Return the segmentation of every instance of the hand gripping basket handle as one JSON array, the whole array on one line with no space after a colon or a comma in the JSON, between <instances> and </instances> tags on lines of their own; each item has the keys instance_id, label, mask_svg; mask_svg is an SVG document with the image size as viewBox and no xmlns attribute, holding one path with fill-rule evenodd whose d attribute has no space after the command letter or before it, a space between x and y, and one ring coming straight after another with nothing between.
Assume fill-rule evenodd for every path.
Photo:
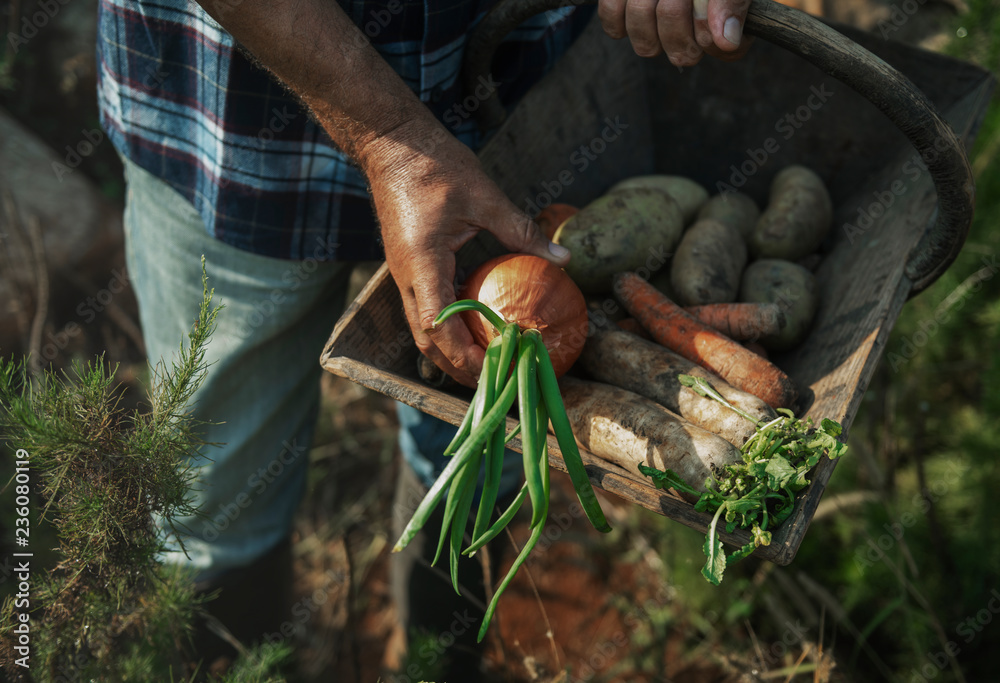
<instances>
[{"instance_id":1,"label":"hand gripping basket handle","mask_svg":"<svg viewBox=\"0 0 1000 683\"><path fill-rule=\"evenodd\" d=\"M928 168L937 192L938 204L935 223L925 233L907 259L905 274L913 282L911 295L929 286L954 261L965 241L973 215L974 187L972 172L963 146L926 97L901 73L856 43L807 14L769 0L752 0L745 23L744 32L764 39L796 54L866 97L901 130L921 156ZM524 21L541 12L573 5L593 4L597 0L501 0L470 35L463 73L464 84L471 93L481 75L490 73L494 51L506 35ZM477 113L481 128L490 131L504 121L505 110L494 94L481 103Z\"/></svg>"}]
</instances>

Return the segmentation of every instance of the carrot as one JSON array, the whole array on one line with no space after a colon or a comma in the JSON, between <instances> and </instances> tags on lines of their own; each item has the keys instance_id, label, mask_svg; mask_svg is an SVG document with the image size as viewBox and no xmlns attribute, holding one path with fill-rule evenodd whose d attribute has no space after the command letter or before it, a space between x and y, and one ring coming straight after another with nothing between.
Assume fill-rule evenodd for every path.
<instances>
[{"instance_id":1,"label":"carrot","mask_svg":"<svg viewBox=\"0 0 1000 683\"><path fill-rule=\"evenodd\" d=\"M718 303L698 306L684 307L685 311L694 318L734 340L741 341L755 341L761 337L778 334L786 325L785 317L779 306L772 303Z\"/></svg>"},{"instance_id":2,"label":"carrot","mask_svg":"<svg viewBox=\"0 0 1000 683\"><path fill-rule=\"evenodd\" d=\"M577 442L599 458L619 465L631 473L637 473L639 464L664 470L671 469L687 483L700 491L704 490L706 480L722 467L743 461L739 449L720 437L692 424L653 401L626 390L606 384L564 376L559 382L567 415Z\"/></svg>"},{"instance_id":3,"label":"carrot","mask_svg":"<svg viewBox=\"0 0 1000 683\"><path fill-rule=\"evenodd\" d=\"M695 319L636 274L628 272L614 275L614 291L625 307L650 333L654 340L718 375L735 387L759 397L774 408L792 406L797 396L797 391L788 376L770 362L761 358L741 345Z\"/></svg>"},{"instance_id":4,"label":"carrot","mask_svg":"<svg viewBox=\"0 0 1000 683\"><path fill-rule=\"evenodd\" d=\"M756 431L756 424L715 400L703 396L680 382L679 375L693 375L703 378L732 405L753 417L755 422L768 423L777 415L763 400L733 387L713 373L659 344L610 326L600 327L595 324L596 329L592 329L578 362L593 379L620 387L655 401L694 424L719 436L740 448Z\"/></svg>"},{"instance_id":5,"label":"carrot","mask_svg":"<svg viewBox=\"0 0 1000 683\"><path fill-rule=\"evenodd\" d=\"M635 318L630 317L618 321L617 326L621 329L636 335L644 339L651 339L648 333Z\"/></svg>"},{"instance_id":6,"label":"carrot","mask_svg":"<svg viewBox=\"0 0 1000 683\"><path fill-rule=\"evenodd\" d=\"M534 220L542 229L548 240L552 239L556 231L568 218L577 213L579 209L571 205L559 203L554 203L541 210Z\"/></svg>"}]
</instances>

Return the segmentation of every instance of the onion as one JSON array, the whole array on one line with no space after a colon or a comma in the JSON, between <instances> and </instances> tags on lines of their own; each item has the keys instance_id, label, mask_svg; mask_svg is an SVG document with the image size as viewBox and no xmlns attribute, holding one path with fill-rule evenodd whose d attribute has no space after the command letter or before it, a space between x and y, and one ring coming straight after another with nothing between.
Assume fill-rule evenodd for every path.
<instances>
[{"instance_id":1,"label":"onion","mask_svg":"<svg viewBox=\"0 0 1000 683\"><path fill-rule=\"evenodd\" d=\"M588 322L587 308L583 294L569 276L559 267L540 257L524 254L508 254L491 259L480 266L471 274L462 287L459 298L478 300L496 312L507 322L515 322L523 329L538 329L548 351L557 376L562 376L573 364L581 353L587 336ZM479 312L467 311L461 314L477 343L484 348L500 332Z\"/></svg>"}]
</instances>

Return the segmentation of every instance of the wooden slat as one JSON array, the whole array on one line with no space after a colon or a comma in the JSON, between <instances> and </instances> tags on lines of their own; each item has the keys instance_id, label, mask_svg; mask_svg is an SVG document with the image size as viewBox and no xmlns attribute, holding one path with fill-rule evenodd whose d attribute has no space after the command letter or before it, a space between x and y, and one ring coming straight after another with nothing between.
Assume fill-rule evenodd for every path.
<instances>
[{"instance_id":1,"label":"wooden slat","mask_svg":"<svg viewBox=\"0 0 1000 683\"><path fill-rule=\"evenodd\" d=\"M826 416L840 421L847 434L860 407L861 401L885 349L892 328L910 294L911 284L902 271L911 247L916 244L922 229L930 225L934 206L934 195L928 175L924 172L917 182L907 184L908 189L861 235L855 235L853 243L842 233L840 245L825 260L818 274L824 301L808 341L779 362L801 386L808 385L815 396L806 414L818 421ZM816 469L808 493L799 497L794 513L775 534L770 547L776 553L771 560L784 565L793 560L837 464L824 459ZM943 112L961 138L970 145L993 88L992 79L982 78L963 98ZM899 169L912 158L912 150L904 150L880 175L843 205L852 209L854 218L858 206L871 204L873 189L891 189L892 183L899 178Z\"/></svg>"},{"instance_id":2,"label":"wooden slat","mask_svg":"<svg viewBox=\"0 0 1000 683\"><path fill-rule=\"evenodd\" d=\"M541 202L547 199L583 206L599 196L613 183L624 177L653 172L654 165L649 102L643 74L628 41L612 41L605 36L598 21L593 21L570 50L541 84L527 93L503 126L479 154L484 169L519 208L532 212L532 205L542 209Z\"/></svg>"}]
</instances>

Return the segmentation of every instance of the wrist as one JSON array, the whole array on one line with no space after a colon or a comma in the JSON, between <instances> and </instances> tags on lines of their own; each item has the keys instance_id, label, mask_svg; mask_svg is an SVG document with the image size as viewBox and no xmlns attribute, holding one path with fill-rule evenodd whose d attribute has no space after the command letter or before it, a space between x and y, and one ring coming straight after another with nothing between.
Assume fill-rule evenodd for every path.
<instances>
[{"instance_id":1,"label":"wrist","mask_svg":"<svg viewBox=\"0 0 1000 683\"><path fill-rule=\"evenodd\" d=\"M478 161L473 152L456 138L425 109L420 115L411 117L368 139L363 145L359 145L355 159L371 185L373 192L385 188L411 184L413 180L430 180L443 173L450 174L470 165L478 166Z\"/></svg>"}]
</instances>

